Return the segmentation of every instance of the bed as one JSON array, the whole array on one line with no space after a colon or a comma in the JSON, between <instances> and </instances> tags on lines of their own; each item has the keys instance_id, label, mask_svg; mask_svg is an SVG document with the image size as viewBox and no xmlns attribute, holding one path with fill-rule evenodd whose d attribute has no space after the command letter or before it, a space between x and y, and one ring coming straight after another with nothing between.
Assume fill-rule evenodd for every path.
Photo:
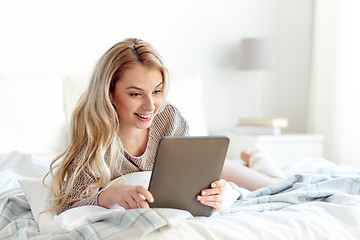
<instances>
[{"instance_id":1,"label":"bed","mask_svg":"<svg viewBox=\"0 0 360 240\"><path fill-rule=\"evenodd\" d=\"M347 166L340 166L321 158L307 158L284 170L287 178L279 184L251 192L229 183L226 198L229 203L225 208L209 217L194 217L186 211L173 209L138 209L128 210L118 209L110 210L95 206L86 206L72 209L59 215L49 212L38 214L50 204L46 200L50 195L50 191L41 184L41 179L48 170L50 161L66 144L69 114L79 93L83 88L83 81L53 77L16 77L0 77L0 96L7 102L1 101L0 108L8 114L2 115L0 145L0 239L360 239L360 170ZM193 127L193 133L197 135L208 134L204 115L201 111L201 100L200 89L192 88L194 98L186 101L171 91L168 96L180 109ZM172 88L179 89L181 85L190 83L201 86L201 77L181 77L181 80L173 81ZM148 173L138 173L138 175L126 176L116 180L145 184L148 179ZM21 101L12 95L11 90L24 89ZM43 110L51 108L50 116Z\"/></svg>"}]
</instances>

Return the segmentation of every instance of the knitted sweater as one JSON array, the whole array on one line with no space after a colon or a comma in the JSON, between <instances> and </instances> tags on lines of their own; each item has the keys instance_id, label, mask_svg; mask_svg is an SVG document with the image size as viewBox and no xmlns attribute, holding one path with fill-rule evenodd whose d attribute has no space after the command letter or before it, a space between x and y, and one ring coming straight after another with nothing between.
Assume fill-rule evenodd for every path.
<instances>
[{"instance_id":1,"label":"knitted sweater","mask_svg":"<svg viewBox=\"0 0 360 240\"><path fill-rule=\"evenodd\" d=\"M163 136L184 136L189 135L188 126L187 122L182 116L178 109L171 104L167 103L163 110L155 116L149 130L149 135L146 149L142 156L135 157L130 154L124 149L124 156L122 162L121 167L110 169L111 174L110 181L118 177L129 173L141 171L150 171L152 170L159 141ZM79 198L81 193L87 186L95 181L96 177L88 174L85 180L81 175L76 179L72 190L68 197L73 199ZM73 203L67 203L60 209L60 213L71 208L86 205L97 205L97 199L100 191L94 195ZM78 162L77 159L81 157L84 152L80 151L77 157L74 159L69 168L69 173L70 175L74 172ZM108 162L107 156L105 153L105 162Z\"/></svg>"}]
</instances>

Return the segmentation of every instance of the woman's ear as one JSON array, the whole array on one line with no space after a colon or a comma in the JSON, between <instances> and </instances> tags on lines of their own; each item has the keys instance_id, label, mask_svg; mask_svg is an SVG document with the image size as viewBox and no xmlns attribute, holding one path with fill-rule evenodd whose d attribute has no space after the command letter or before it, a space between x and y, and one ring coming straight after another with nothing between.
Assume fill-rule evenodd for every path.
<instances>
[{"instance_id":1,"label":"woman's ear","mask_svg":"<svg viewBox=\"0 0 360 240\"><path fill-rule=\"evenodd\" d=\"M114 93L110 92L109 97L110 100L113 105L115 105L115 103L113 98L113 94Z\"/></svg>"}]
</instances>

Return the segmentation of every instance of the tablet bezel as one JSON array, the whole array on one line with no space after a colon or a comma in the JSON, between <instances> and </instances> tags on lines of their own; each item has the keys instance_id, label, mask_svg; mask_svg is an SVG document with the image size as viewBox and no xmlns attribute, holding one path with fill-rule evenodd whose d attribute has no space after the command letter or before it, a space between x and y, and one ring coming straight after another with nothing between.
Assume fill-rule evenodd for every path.
<instances>
[{"instance_id":1,"label":"tablet bezel","mask_svg":"<svg viewBox=\"0 0 360 240\"><path fill-rule=\"evenodd\" d=\"M151 176L149 186L149 190L154 196L154 203L148 204L153 208L173 208L186 210L195 216L207 216L211 215L212 208L202 204L195 197L203 190L209 188L211 183L219 179L221 174L229 143L229 138L225 136L205 136L191 137L187 136L185 137L163 137L159 143Z\"/></svg>"}]
</instances>

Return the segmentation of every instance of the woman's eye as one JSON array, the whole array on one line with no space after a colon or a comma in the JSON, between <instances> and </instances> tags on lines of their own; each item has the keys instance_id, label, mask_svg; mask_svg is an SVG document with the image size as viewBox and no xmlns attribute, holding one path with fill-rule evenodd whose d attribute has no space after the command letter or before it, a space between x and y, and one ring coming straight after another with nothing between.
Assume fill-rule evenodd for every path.
<instances>
[{"instance_id":1,"label":"woman's eye","mask_svg":"<svg viewBox=\"0 0 360 240\"><path fill-rule=\"evenodd\" d=\"M154 94L158 94L162 92L162 90L156 90L155 89Z\"/></svg>"},{"instance_id":2,"label":"woman's eye","mask_svg":"<svg viewBox=\"0 0 360 240\"><path fill-rule=\"evenodd\" d=\"M135 97L141 96L140 95L140 93L130 93L130 96Z\"/></svg>"}]
</instances>

